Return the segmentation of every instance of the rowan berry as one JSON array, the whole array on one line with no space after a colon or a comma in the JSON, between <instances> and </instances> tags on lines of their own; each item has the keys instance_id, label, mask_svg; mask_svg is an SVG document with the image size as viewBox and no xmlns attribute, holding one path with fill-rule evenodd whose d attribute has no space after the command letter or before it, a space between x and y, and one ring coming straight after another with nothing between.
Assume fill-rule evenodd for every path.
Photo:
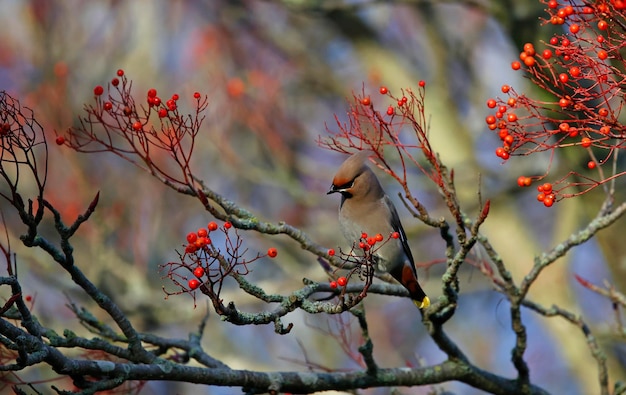
<instances>
[{"instance_id":1,"label":"rowan berry","mask_svg":"<svg viewBox=\"0 0 626 395\"><path fill-rule=\"evenodd\" d=\"M147 97L153 98L157 96L157 92L156 89L152 88L150 89L149 89L147 93Z\"/></svg>"},{"instance_id":2,"label":"rowan berry","mask_svg":"<svg viewBox=\"0 0 626 395\"><path fill-rule=\"evenodd\" d=\"M571 68L570 66L569 72L572 77L576 77L580 76L581 71L579 67L577 66L572 66Z\"/></svg>"},{"instance_id":3,"label":"rowan berry","mask_svg":"<svg viewBox=\"0 0 626 395\"><path fill-rule=\"evenodd\" d=\"M424 88L426 84L424 80L420 80L418 83L419 87L420 87Z\"/></svg>"},{"instance_id":4,"label":"rowan berry","mask_svg":"<svg viewBox=\"0 0 626 395\"><path fill-rule=\"evenodd\" d=\"M337 283L338 285L343 287L344 286L347 284L347 278L342 276L337 279Z\"/></svg>"},{"instance_id":5,"label":"rowan berry","mask_svg":"<svg viewBox=\"0 0 626 395\"><path fill-rule=\"evenodd\" d=\"M386 112L389 116L393 115L395 112L394 108L391 106L389 106Z\"/></svg>"},{"instance_id":6,"label":"rowan berry","mask_svg":"<svg viewBox=\"0 0 626 395\"><path fill-rule=\"evenodd\" d=\"M362 239L366 239L368 238L368 234L364 232L363 233L362 231L361 236L360 238Z\"/></svg>"},{"instance_id":7,"label":"rowan berry","mask_svg":"<svg viewBox=\"0 0 626 395\"><path fill-rule=\"evenodd\" d=\"M361 104L365 106L369 106L371 104L371 100L369 96L365 97L361 99Z\"/></svg>"},{"instance_id":8,"label":"rowan berry","mask_svg":"<svg viewBox=\"0 0 626 395\"><path fill-rule=\"evenodd\" d=\"M225 222L223 226L225 230L226 229L227 230L231 228L232 226L233 225L229 222Z\"/></svg>"},{"instance_id":9,"label":"rowan berry","mask_svg":"<svg viewBox=\"0 0 626 395\"><path fill-rule=\"evenodd\" d=\"M563 83L567 83L569 80L569 76L567 74L563 73L562 73L560 74L559 75L559 80Z\"/></svg>"},{"instance_id":10,"label":"rowan berry","mask_svg":"<svg viewBox=\"0 0 626 395\"><path fill-rule=\"evenodd\" d=\"M608 29L608 24L605 20L601 20L597 23L598 29L603 31Z\"/></svg>"},{"instance_id":11,"label":"rowan berry","mask_svg":"<svg viewBox=\"0 0 626 395\"><path fill-rule=\"evenodd\" d=\"M388 93L388 88L384 86L381 86L379 90L380 94L384 95Z\"/></svg>"},{"instance_id":12,"label":"rowan berry","mask_svg":"<svg viewBox=\"0 0 626 395\"><path fill-rule=\"evenodd\" d=\"M535 65L536 61L534 57L529 56L524 59L524 64L528 67L532 67ZM518 70L514 67L513 68L514 70Z\"/></svg>"},{"instance_id":13,"label":"rowan berry","mask_svg":"<svg viewBox=\"0 0 626 395\"><path fill-rule=\"evenodd\" d=\"M329 286L331 287L329 288L336 289L337 287L337 282L335 281L330 281Z\"/></svg>"},{"instance_id":14,"label":"rowan berry","mask_svg":"<svg viewBox=\"0 0 626 395\"><path fill-rule=\"evenodd\" d=\"M497 104L496 100L492 99L488 99L486 103L488 108L495 108Z\"/></svg>"},{"instance_id":15,"label":"rowan berry","mask_svg":"<svg viewBox=\"0 0 626 395\"><path fill-rule=\"evenodd\" d=\"M591 139L588 137L583 137L581 140L581 145L586 148L590 147L592 143L591 144Z\"/></svg>"},{"instance_id":16,"label":"rowan berry","mask_svg":"<svg viewBox=\"0 0 626 395\"><path fill-rule=\"evenodd\" d=\"M379 233L375 235L375 239L378 243L379 242L383 241L384 238L382 234Z\"/></svg>"},{"instance_id":17,"label":"rowan berry","mask_svg":"<svg viewBox=\"0 0 626 395\"><path fill-rule=\"evenodd\" d=\"M102 86L101 85L97 85L94 89L94 94L97 96L99 96L103 94L104 90Z\"/></svg>"},{"instance_id":18,"label":"rowan berry","mask_svg":"<svg viewBox=\"0 0 626 395\"><path fill-rule=\"evenodd\" d=\"M552 56L552 51L549 49L545 49L542 53L542 57L547 60L551 58Z\"/></svg>"},{"instance_id":19,"label":"rowan berry","mask_svg":"<svg viewBox=\"0 0 626 395\"><path fill-rule=\"evenodd\" d=\"M604 50L599 50L597 54L599 59L602 60L606 60L608 57L608 53Z\"/></svg>"},{"instance_id":20,"label":"rowan berry","mask_svg":"<svg viewBox=\"0 0 626 395\"><path fill-rule=\"evenodd\" d=\"M191 279L190 281L189 279L188 285L191 290L193 290L197 289L200 285L202 283L196 279Z\"/></svg>"},{"instance_id":21,"label":"rowan berry","mask_svg":"<svg viewBox=\"0 0 626 395\"><path fill-rule=\"evenodd\" d=\"M112 110L112 103L110 102L105 102L103 106L103 108L105 111L109 111Z\"/></svg>"},{"instance_id":22,"label":"rowan berry","mask_svg":"<svg viewBox=\"0 0 626 395\"><path fill-rule=\"evenodd\" d=\"M272 247L268 249L267 253L269 257L274 258L278 255L278 252L276 248Z\"/></svg>"},{"instance_id":23,"label":"rowan berry","mask_svg":"<svg viewBox=\"0 0 626 395\"><path fill-rule=\"evenodd\" d=\"M507 116L507 121L510 122L516 122L517 120L518 119L516 114L514 113L509 113Z\"/></svg>"},{"instance_id":24,"label":"rowan berry","mask_svg":"<svg viewBox=\"0 0 626 395\"><path fill-rule=\"evenodd\" d=\"M398 239L400 236L399 232L394 232L391 234L391 238L396 239Z\"/></svg>"},{"instance_id":25,"label":"rowan berry","mask_svg":"<svg viewBox=\"0 0 626 395\"><path fill-rule=\"evenodd\" d=\"M504 93L508 93L510 90L510 86L505 84L506 85L502 85L501 90Z\"/></svg>"},{"instance_id":26,"label":"rowan berry","mask_svg":"<svg viewBox=\"0 0 626 395\"><path fill-rule=\"evenodd\" d=\"M545 197L543 201L545 207L550 207L553 205L554 201L554 197L553 197L550 195L549 195Z\"/></svg>"},{"instance_id":27,"label":"rowan berry","mask_svg":"<svg viewBox=\"0 0 626 395\"><path fill-rule=\"evenodd\" d=\"M115 77L111 80L111 84L115 87L117 87L119 84L119 79L116 77Z\"/></svg>"},{"instance_id":28,"label":"rowan berry","mask_svg":"<svg viewBox=\"0 0 626 395\"><path fill-rule=\"evenodd\" d=\"M166 109L162 108L160 110L159 108L158 114L160 118L168 117L167 116L168 113Z\"/></svg>"},{"instance_id":29,"label":"rowan berry","mask_svg":"<svg viewBox=\"0 0 626 395\"><path fill-rule=\"evenodd\" d=\"M368 237L367 242L370 246L372 246L376 244L376 242L377 242L375 237Z\"/></svg>"},{"instance_id":30,"label":"rowan berry","mask_svg":"<svg viewBox=\"0 0 626 395\"><path fill-rule=\"evenodd\" d=\"M333 249L329 249L327 252L328 255L330 256L334 256L335 254L335 250Z\"/></svg>"},{"instance_id":31,"label":"rowan berry","mask_svg":"<svg viewBox=\"0 0 626 395\"><path fill-rule=\"evenodd\" d=\"M208 226L208 230L210 231L214 231L218 229L218 227L217 223L213 222L209 222Z\"/></svg>"},{"instance_id":32,"label":"rowan berry","mask_svg":"<svg viewBox=\"0 0 626 395\"><path fill-rule=\"evenodd\" d=\"M122 77L124 74L124 70L122 69L118 69L116 74L118 75L116 76Z\"/></svg>"},{"instance_id":33,"label":"rowan berry","mask_svg":"<svg viewBox=\"0 0 626 395\"><path fill-rule=\"evenodd\" d=\"M196 267L198 268L194 269L193 273L195 277L200 278L204 275L205 272L203 268L201 267Z\"/></svg>"},{"instance_id":34,"label":"rowan berry","mask_svg":"<svg viewBox=\"0 0 626 395\"><path fill-rule=\"evenodd\" d=\"M513 61L511 64L511 68L514 70L519 70L521 67L521 63L518 61Z\"/></svg>"},{"instance_id":35,"label":"rowan berry","mask_svg":"<svg viewBox=\"0 0 626 395\"><path fill-rule=\"evenodd\" d=\"M208 232L207 229L203 228L199 228L201 229L198 229L197 234L198 237L204 237L208 236Z\"/></svg>"},{"instance_id":36,"label":"rowan berry","mask_svg":"<svg viewBox=\"0 0 626 395\"><path fill-rule=\"evenodd\" d=\"M596 166L596 162L594 161L590 161L587 163L587 167L590 169L594 169Z\"/></svg>"},{"instance_id":37,"label":"rowan berry","mask_svg":"<svg viewBox=\"0 0 626 395\"><path fill-rule=\"evenodd\" d=\"M64 136L57 136L55 141L57 145L62 145L65 143L65 139Z\"/></svg>"},{"instance_id":38,"label":"rowan berry","mask_svg":"<svg viewBox=\"0 0 626 395\"><path fill-rule=\"evenodd\" d=\"M191 232L187 234L186 239L189 243L194 243L197 239L198 238L196 233L192 232Z\"/></svg>"},{"instance_id":39,"label":"rowan berry","mask_svg":"<svg viewBox=\"0 0 626 395\"><path fill-rule=\"evenodd\" d=\"M132 128L136 131L140 131L142 128L142 123L139 121L137 121L133 123Z\"/></svg>"},{"instance_id":40,"label":"rowan berry","mask_svg":"<svg viewBox=\"0 0 626 395\"><path fill-rule=\"evenodd\" d=\"M570 25L569 29L572 34L576 34L578 33L580 29L580 25L576 24L571 24L573 25Z\"/></svg>"},{"instance_id":41,"label":"rowan berry","mask_svg":"<svg viewBox=\"0 0 626 395\"><path fill-rule=\"evenodd\" d=\"M195 99L199 99L201 96L199 92L194 92L193 98L194 97Z\"/></svg>"}]
</instances>

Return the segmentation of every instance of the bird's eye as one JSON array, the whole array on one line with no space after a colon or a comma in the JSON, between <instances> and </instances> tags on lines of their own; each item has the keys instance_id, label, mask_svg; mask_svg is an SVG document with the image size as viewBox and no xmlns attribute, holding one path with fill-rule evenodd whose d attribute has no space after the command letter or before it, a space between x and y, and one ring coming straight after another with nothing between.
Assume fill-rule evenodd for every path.
<instances>
[{"instance_id":1,"label":"bird's eye","mask_svg":"<svg viewBox=\"0 0 626 395\"><path fill-rule=\"evenodd\" d=\"M353 187L354 183L354 180L353 180L349 182L341 185L336 188L339 190L345 190Z\"/></svg>"}]
</instances>

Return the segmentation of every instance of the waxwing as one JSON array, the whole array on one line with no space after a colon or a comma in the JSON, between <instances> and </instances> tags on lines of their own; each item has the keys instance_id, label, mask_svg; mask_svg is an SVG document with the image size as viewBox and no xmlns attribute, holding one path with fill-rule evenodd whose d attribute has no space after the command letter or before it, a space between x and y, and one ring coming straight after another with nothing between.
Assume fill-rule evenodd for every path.
<instances>
[{"instance_id":1,"label":"waxwing","mask_svg":"<svg viewBox=\"0 0 626 395\"><path fill-rule=\"evenodd\" d=\"M413 258L401 223L395 206L385 193L378 179L374 173L364 162L371 153L367 151L361 151L351 156L340 166L334 178L328 194L338 193L342 195L339 211L339 221L340 229L346 239L351 243L356 243L364 232L370 235L382 234L385 238L398 231L399 239L391 238L375 252L378 270L389 273L409 291L411 297L418 308L422 309L430 306L430 301L419 284Z\"/></svg>"}]
</instances>

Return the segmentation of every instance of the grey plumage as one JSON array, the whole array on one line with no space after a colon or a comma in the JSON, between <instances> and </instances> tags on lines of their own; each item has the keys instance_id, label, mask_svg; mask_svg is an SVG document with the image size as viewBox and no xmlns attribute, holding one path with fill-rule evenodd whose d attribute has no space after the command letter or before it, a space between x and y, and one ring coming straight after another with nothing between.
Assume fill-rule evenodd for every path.
<instances>
[{"instance_id":1,"label":"grey plumage","mask_svg":"<svg viewBox=\"0 0 626 395\"><path fill-rule=\"evenodd\" d=\"M408 290L415 304L421 309L430 306L430 301L417 281L417 275L412 254L395 206L385 193L377 177L365 162L370 153L365 150L351 156L341 165L336 174L328 194L339 192L342 196L339 211L339 221L340 229L346 239L352 243L359 240L362 233L366 233L371 236L380 233L386 238L395 231L401 236L397 239L390 239L376 251L378 270L388 272Z\"/></svg>"}]
</instances>

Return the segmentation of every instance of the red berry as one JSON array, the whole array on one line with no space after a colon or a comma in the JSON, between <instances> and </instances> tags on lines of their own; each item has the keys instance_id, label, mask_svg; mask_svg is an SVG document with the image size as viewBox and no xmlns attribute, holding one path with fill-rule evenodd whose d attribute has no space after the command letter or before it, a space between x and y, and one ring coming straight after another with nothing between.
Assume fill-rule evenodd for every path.
<instances>
[{"instance_id":1,"label":"red berry","mask_svg":"<svg viewBox=\"0 0 626 395\"><path fill-rule=\"evenodd\" d=\"M543 201L545 207L551 207L552 206L554 202L554 198L550 195L548 196L546 196Z\"/></svg>"},{"instance_id":2,"label":"red berry","mask_svg":"<svg viewBox=\"0 0 626 395\"><path fill-rule=\"evenodd\" d=\"M508 123L509 122L514 122L518 120L517 115L513 113L509 113L507 116Z\"/></svg>"},{"instance_id":3,"label":"red berry","mask_svg":"<svg viewBox=\"0 0 626 395\"><path fill-rule=\"evenodd\" d=\"M198 237L205 237L209 234L208 233L207 229L203 228L199 228L197 232Z\"/></svg>"},{"instance_id":4,"label":"red berry","mask_svg":"<svg viewBox=\"0 0 626 395\"><path fill-rule=\"evenodd\" d=\"M333 249L329 249L327 252L328 255L330 256L334 256L335 254L335 250Z\"/></svg>"},{"instance_id":5,"label":"red berry","mask_svg":"<svg viewBox=\"0 0 626 395\"><path fill-rule=\"evenodd\" d=\"M107 111L113 110L112 109L112 103L110 102L105 102L103 106L104 110Z\"/></svg>"},{"instance_id":6,"label":"red berry","mask_svg":"<svg viewBox=\"0 0 626 395\"><path fill-rule=\"evenodd\" d=\"M124 70L122 69L118 69L117 72L117 76L121 77L122 76L124 75Z\"/></svg>"},{"instance_id":7,"label":"red berry","mask_svg":"<svg viewBox=\"0 0 626 395\"><path fill-rule=\"evenodd\" d=\"M151 101L154 106L159 106L161 104L161 100L158 96L150 99L152 99L152 101Z\"/></svg>"},{"instance_id":8,"label":"red berry","mask_svg":"<svg viewBox=\"0 0 626 395\"><path fill-rule=\"evenodd\" d=\"M398 239L400 236L399 232L393 232L391 235L392 238L394 239Z\"/></svg>"},{"instance_id":9,"label":"red berry","mask_svg":"<svg viewBox=\"0 0 626 395\"><path fill-rule=\"evenodd\" d=\"M383 86L379 89L380 94L383 94L384 95L388 93L388 91L387 87Z\"/></svg>"},{"instance_id":10,"label":"red berry","mask_svg":"<svg viewBox=\"0 0 626 395\"><path fill-rule=\"evenodd\" d=\"M347 284L347 278L342 276L337 279L337 283L338 285L343 287L344 286Z\"/></svg>"},{"instance_id":11,"label":"red berry","mask_svg":"<svg viewBox=\"0 0 626 395\"><path fill-rule=\"evenodd\" d=\"M114 78L111 80L111 84L116 87L117 86L119 85L119 79L115 77L116 78Z\"/></svg>"},{"instance_id":12,"label":"red berry","mask_svg":"<svg viewBox=\"0 0 626 395\"><path fill-rule=\"evenodd\" d=\"M233 225L229 222L225 222L223 226L225 230L226 229L227 230L231 228L232 226Z\"/></svg>"},{"instance_id":13,"label":"red berry","mask_svg":"<svg viewBox=\"0 0 626 395\"><path fill-rule=\"evenodd\" d=\"M330 281L329 285L332 289L336 289L337 287L337 282L335 281Z\"/></svg>"},{"instance_id":14,"label":"red berry","mask_svg":"<svg viewBox=\"0 0 626 395\"><path fill-rule=\"evenodd\" d=\"M573 25L570 25L569 29L571 33L576 34L578 33L580 29L580 25L576 24L571 24Z\"/></svg>"},{"instance_id":15,"label":"red berry","mask_svg":"<svg viewBox=\"0 0 626 395\"><path fill-rule=\"evenodd\" d=\"M492 99L487 100L487 104L486 102L488 108L495 108L497 104L496 100Z\"/></svg>"},{"instance_id":16,"label":"red berry","mask_svg":"<svg viewBox=\"0 0 626 395\"><path fill-rule=\"evenodd\" d=\"M389 106L386 112L389 116L393 115L394 113L395 112L393 107L391 106Z\"/></svg>"},{"instance_id":17,"label":"red berry","mask_svg":"<svg viewBox=\"0 0 626 395\"><path fill-rule=\"evenodd\" d=\"M370 237L367 239L367 243L372 246L376 244L377 241L375 237Z\"/></svg>"},{"instance_id":18,"label":"red berry","mask_svg":"<svg viewBox=\"0 0 626 395\"><path fill-rule=\"evenodd\" d=\"M597 54L599 59L602 60L606 60L608 57L608 53L604 50L599 50Z\"/></svg>"},{"instance_id":19,"label":"red berry","mask_svg":"<svg viewBox=\"0 0 626 395\"><path fill-rule=\"evenodd\" d=\"M101 85L97 85L94 89L94 94L97 96L99 96L103 94L104 90L102 86Z\"/></svg>"},{"instance_id":20,"label":"red berry","mask_svg":"<svg viewBox=\"0 0 626 395\"><path fill-rule=\"evenodd\" d=\"M197 239L198 238L196 233L191 232L187 234L186 239L189 243L194 243Z\"/></svg>"},{"instance_id":21,"label":"red berry","mask_svg":"<svg viewBox=\"0 0 626 395\"><path fill-rule=\"evenodd\" d=\"M510 86L508 85L502 85L501 90L504 93L508 93L510 89Z\"/></svg>"},{"instance_id":22,"label":"red berry","mask_svg":"<svg viewBox=\"0 0 626 395\"><path fill-rule=\"evenodd\" d=\"M133 123L132 128L136 131L140 131L142 128L142 123L139 121L137 121Z\"/></svg>"},{"instance_id":23,"label":"red berry","mask_svg":"<svg viewBox=\"0 0 626 395\"><path fill-rule=\"evenodd\" d=\"M549 0L548 3L548 7L551 9L556 9L558 5L558 4L557 0Z\"/></svg>"},{"instance_id":24,"label":"red berry","mask_svg":"<svg viewBox=\"0 0 626 395\"><path fill-rule=\"evenodd\" d=\"M375 239L378 243L379 242L383 241L384 238L382 234L379 233L375 235Z\"/></svg>"},{"instance_id":25,"label":"red berry","mask_svg":"<svg viewBox=\"0 0 626 395\"><path fill-rule=\"evenodd\" d=\"M587 137L583 137L581 140L581 145L586 148L590 147L591 145L591 139Z\"/></svg>"},{"instance_id":26,"label":"red berry","mask_svg":"<svg viewBox=\"0 0 626 395\"><path fill-rule=\"evenodd\" d=\"M552 51L549 49L545 49L542 54L542 57L547 60L548 58L549 60L552 56Z\"/></svg>"},{"instance_id":27,"label":"red berry","mask_svg":"<svg viewBox=\"0 0 626 395\"><path fill-rule=\"evenodd\" d=\"M552 37L550 40L550 44L552 45L556 45L558 42L558 38L556 37Z\"/></svg>"},{"instance_id":28,"label":"red berry","mask_svg":"<svg viewBox=\"0 0 626 395\"><path fill-rule=\"evenodd\" d=\"M513 61L511 64L511 68L514 70L519 70L521 67L521 63L518 61ZM524 61L526 64L526 59ZM531 57L530 59L532 59Z\"/></svg>"},{"instance_id":29,"label":"red berry","mask_svg":"<svg viewBox=\"0 0 626 395\"><path fill-rule=\"evenodd\" d=\"M25 301L27 302L31 302L33 298L31 295L26 295L25 297Z\"/></svg>"},{"instance_id":30,"label":"red berry","mask_svg":"<svg viewBox=\"0 0 626 395\"><path fill-rule=\"evenodd\" d=\"M160 118L166 118L168 113L166 109L162 108L160 110L159 108L158 114Z\"/></svg>"},{"instance_id":31,"label":"red berry","mask_svg":"<svg viewBox=\"0 0 626 395\"><path fill-rule=\"evenodd\" d=\"M278 252L276 248L272 247L270 248L269 248L267 253L269 257L274 258L278 255Z\"/></svg>"},{"instance_id":32,"label":"red berry","mask_svg":"<svg viewBox=\"0 0 626 395\"><path fill-rule=\"evenodd\" d=\"M493 115L488 115L485 120L488 125L491 125L496 123L496 117Z\"/></svg>"},{"instance_id":33,"label":"red berry","mask_svg":"<svg viewBox=\"0 0 626 395\"><path fill-rule=\"evenodd\" d=\"M590 169L594 169L596 166L596 162L594 161L589 161L587 165L588 168Z\"/></svg>"},{"instance_id":34,"label":"red berry","mask_svg":"<svg viewBox=\"0 0 626 395\"><path fill-rule=\"evenodd\" d=\"M368 234L364 232L363 233L362 231L361 236L360 238L362 239L366 239L368 238Z\"/></svg>"},{"instance_id":35,"label":"red berry","mask_svg":"<svg viewBox=\"0 0 626 395\"><path fill-rule=\"evenodd\" d=\"M195 92L193 96L194 96L195 99L199 99L201 96L199 92Z\"/></svg>"},{"instance_id":36,"label":"red berry","mask_svg":"<svg viewBox=\"0 0 626 395\"><path fill-rule=\"evenodd\" d=\"M208 225L208 230L210 231L214 231L218 229L218 227L217 223L213 222L210 222Z\"/></svg>"},{"instance_id":37,"label":"red berry","mask_svg":"<svg viewBox=\"0 0 626 395\"><path fill-rule=\"evenodd\" d=\"M542 191L547 194L551 193L552 189L552 184L550 183L544 183L542 186Z\"/></svg>"},{"instance_id":38,"label":"red berry","mask_svg":"<svg viewBox=\"0 0 626 395\"><path fill-rule=\"evenodd\" d=\"M202 278L205 272L203 268L201 267L197 267L193 272L194 276L198 278Z\"/></svg>"},{"instance_id":39,"label":"red berry","mask_svg":"<svg viewBox=\"0 0 626 395\"><path fill-rule=\"evenodd\" d=\"M157 96L157 92L156 89L152 88L150 89L149 89L147 93L147 97L153 98Z\"/></svg>"},{"instance_id":40,"label":"red berry","mask_svg":"<svg viewBox=\"0 0 626 395\"><path fill-rule=\"evenodd\" d=\"M185 247L185 253L190 254L192 254L197 251L197 246L196 248L195 244L190 244Z\"/></svg>"},{"instance_id":41,"label":"red berry","mask_svg":"<svg viewBox=\"0 0 626 395\"><path fill-rule=\"evenodd\" d=\"M600 20L597 25L599 30L607 30L608 26L608 23L604 20Z\"/></svg>"},{"instance_id":42,"label":"red berry","mask_svg":"<svg viewBox=\"0 0 626 395\"><path fill-rule=\"evenodd\" d=\"M420 80L418 83L419 87L423 87L421 88L425 87L426 84L424 80Z\"/></svg>"},{"instance_id":43,"label":"red berry","mask_svg":"<svg viewBox=\"0 0 626 395\"><path fill-rule=\"evenodd\" d=\"M361 99L361 104L365 106L369 106L371 104L371 100L369 96L365 97Z\"/></svg>"},{"instance_id":44,"label":"red berry","mask_svg":"<svg viewBox=\"0 0 626 395\"><path fill-rule=\"evenodd\" d=\"M189 288L193 290L197 289L200 285L202 283L196 279L190 279L188 283Z\"/></svg>"},{"instance_id":45,"label":"red berry","mask_svg":"<svg viewBox=\"0 0 626 395\"><path fill-rule=\"evenodd\" d=\"M173 94L171 98L171 99L175 101L179 100L179 95L177 94Z\"/></svg>"},{"instance_id":46,"label":"red berry","mask_svg":"<svg viewBox=\"0 0 626 395\"><path fill-rule=\"evenodd\" d=\"M65 139L64 136L57 136L55 141L57 145L62 145L65 143Z\"/></svg>"}]
</instances>

